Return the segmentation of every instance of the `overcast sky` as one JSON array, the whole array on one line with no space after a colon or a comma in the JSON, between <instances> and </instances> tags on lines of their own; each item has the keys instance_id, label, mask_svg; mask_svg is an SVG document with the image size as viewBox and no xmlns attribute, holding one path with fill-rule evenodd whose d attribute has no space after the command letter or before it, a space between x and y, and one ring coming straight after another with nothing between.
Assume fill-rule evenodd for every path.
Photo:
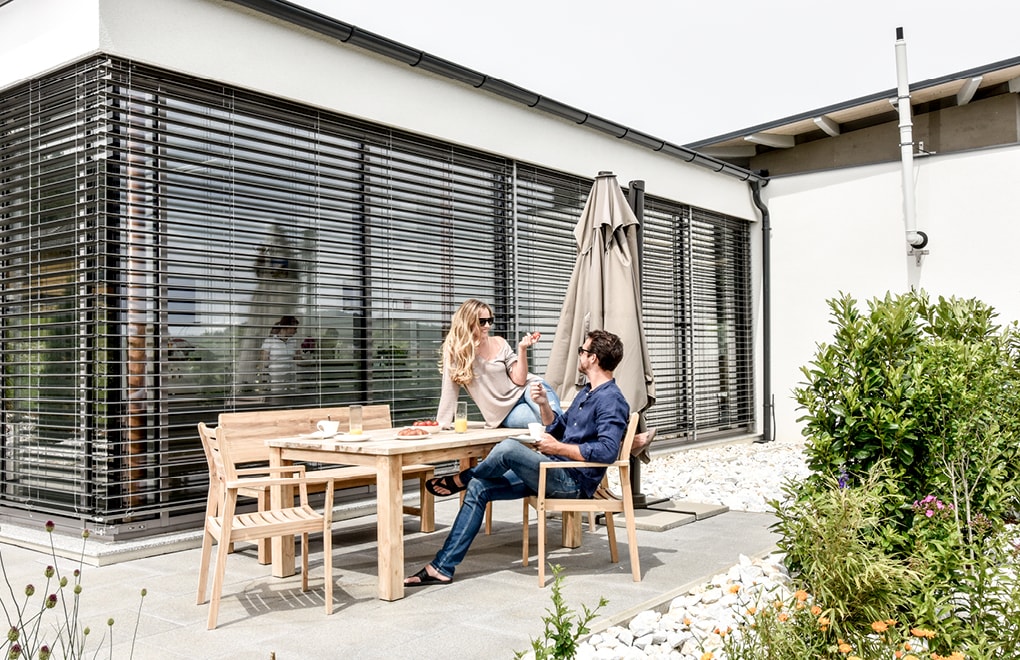
<instances>
[{"instance_id":1,"label":"overcast sky","mask_svg":"<svg viewBox=\"0 0 1020 660\"><path fill-rule=\"evenodd\" d=\"M480 0L292 0L313 10L677 144L685 144L896 87L895 28L905 28L909 79L913 83L1020 56L1020 0L684 0L513 0L505 3Z\"/></svg>"}]
</instances>

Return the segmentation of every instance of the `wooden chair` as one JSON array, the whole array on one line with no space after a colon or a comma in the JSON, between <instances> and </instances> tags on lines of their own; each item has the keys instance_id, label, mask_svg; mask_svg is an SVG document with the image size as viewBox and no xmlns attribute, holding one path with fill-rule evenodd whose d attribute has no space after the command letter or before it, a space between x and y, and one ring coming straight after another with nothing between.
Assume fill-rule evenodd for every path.
<instances>
[{"instance_id":1,"label":"wooden chair","mask_svg":"<svg viewBox=\"0 0 1020 660\"><path fill-rule=\"evenodd\" d=\"M238 462L268 464L269 450L264 441L270 438L293 436L316 431L316 423L327 418L340 422L341 429L346 428L349 420L349 407L340 407L222 413L218 416L218 428L228 430L233 438L246 440L235 444L235 454ZM434 467L426 464L411 464L403 467L404 479L418 479L419 506L406 505L402 508L406 514L419 516L421 532L430 533L435 529L434 496L425 489L425 482L436 474ZM376 485L376 470L371 466L333 466L319 469L308 469L307 477L332 477L335 490ZM368 432L392 428L389 404L375 404L363 406L363 429ZM269 488L247 487L238 493L245 496L257 498L259 510L268 508ZM268 542L258 542L258 561L262 564L271 563L271 551ZM322 480L310 486L310 492L322 491Z\"/></svg>"},{"instance_id":2,"label":"wooden chair","mask_svg":"<svg viewBox=\"0 0 1020 660\"><path fill-rule=\"evenodd\" d=\"M206 592L213 541L218 547L207 626L210 630L216 627L228 552L232 542L258 540L283 535L302 535L302 591L308 591L309 533L323 534L323 559L325 578L325 607L327 615L333 612L333 596L331 533L334 488L332 479L308 479L303 466L236 468L238 462L233 454L234 444L229 433L214 432L202 422L197 425L210 470L210 482L204 529L197 602L202 605L206 600ZM238 513L236 509L239 491L248 487L266 488L285 485L299 492L299 502L296 506L274 509L268 506L253 513ZM324 481L325 497L322 513L315 510L308 503L308 484Z\"/></svg>"},{"instance_id":3,"label":"wooden chair","mask_svg":"<svg viewBox=\"0 0 1020 660\"><path fill-rule=\"evenodd\" d=\"M523 546L522 565L527 567L529 559L529 508L535 508L538 513L537 528L538 534L538 578L540 587L545 584L546 513L555 511L562 512L589 512L590 523L595 512L604 512L612 562L618 562L618 551L612 513L624 513L632 575L635 582L641 581L633 500L630 481L630 453L639 420L639 413L632 413L630 418L618 458L614 463L606 464L579 461L555 461L545 462L540 465L539 495L525 498L523 508ZM598 467L617 468L619 472L619 483L622 490L622 498L615 496L608 488L606 478L591 499L558 499L545 497L546 483L548 470L569 468Z\"/></svg>"}]
</instances>

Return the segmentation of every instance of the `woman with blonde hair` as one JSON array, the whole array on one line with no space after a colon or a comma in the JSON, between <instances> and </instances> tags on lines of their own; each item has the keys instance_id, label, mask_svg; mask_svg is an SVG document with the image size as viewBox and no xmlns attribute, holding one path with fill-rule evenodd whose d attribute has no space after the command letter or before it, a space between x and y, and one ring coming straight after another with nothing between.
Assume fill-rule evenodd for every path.
<instances>
[{"instance_id":1,"label":"woman with blonde hair","mask_svg":"<svg viewBox=\"0 0 1020 660\"><path fill-rule=\"evenodd\" d=\"M496 318L491 307L478 299L467 299L454 313L449 331L442 345L442 391L436 418L441 428L451 427L461 387L466 389L479 409L488 427L527 428L528 423L541 422L540 409L531 399L529 384L538 382L543 385L553 409L562 413L557 395L545 381L528 371L527 352L541 337L537 332L526 335L519 341L516 352L503 337L490 335Z\"/></svg>"}]
</instances>

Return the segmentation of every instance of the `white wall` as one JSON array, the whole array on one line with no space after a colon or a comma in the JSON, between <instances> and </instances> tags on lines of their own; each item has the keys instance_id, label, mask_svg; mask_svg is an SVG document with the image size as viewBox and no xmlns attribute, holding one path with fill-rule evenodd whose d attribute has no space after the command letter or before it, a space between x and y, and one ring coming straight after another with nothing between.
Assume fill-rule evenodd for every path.
<instances>
[{"instance_id":1,"label":"white wall","mask_svg":"<svg viewBox=\"0 0 1020 660\"><path fill-rule=\"evenodd\" d=\"M743 182L621 140L473 88L271 19L232 3L213 0L14 0L0 7L0 88L99 51L251 89L516 159L592 178L600 170L613 170L621 182L643 178L649 193L752 221L757 218ZM622 93L620 89L607 82L606 94Z\"/></svg>"},{"instance_id":2,"label":"white wall","mask_svg":"<svg viewBox=\"0 0 1020 660\"><path fill-rule=\"evenodd\" d=\"M278 22L234 4L212 0L100 0L102 51L237 85L509 157L589 177L604 169L614 171L622 183L635 179L645 179L649 193L742 218L756 219L745 183L620 140L527 107L332 40ZM621 93L607 85L607 93Z\"/></svg>"},{"instance_id":3,"label":"white wall","mask_svg":"<svg viewBox=\"0 0 1020 660\"><path fill-rule=\"evenodd\" d=\"M915 159L917 228L929 234L928 254L919 266L907 254L903 222L900 164L894 163L773 179L763 191L772 222L772 302L773 386L776 408L776 438L798 437L801 433L791 392L803 379L799 369L812 359L817 343L831 341L832 333L826 300L846 291L862 303L889 292L898 295L916 286L933 296L978 298L996 308L1001 325L1020 319L1020 286L1014 272L1018 260L1013 250L1020 244L1020 199L1015 192L1016 172L1020 171L1020 146Z\"/></svg>"}]
</instances>

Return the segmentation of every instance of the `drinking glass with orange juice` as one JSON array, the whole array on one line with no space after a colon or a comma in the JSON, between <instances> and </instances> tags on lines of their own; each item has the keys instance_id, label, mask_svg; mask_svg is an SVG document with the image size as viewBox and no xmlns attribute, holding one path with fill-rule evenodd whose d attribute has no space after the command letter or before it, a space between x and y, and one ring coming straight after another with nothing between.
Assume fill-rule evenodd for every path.
<instances>
[{"instance_id":1,"label":"drinking glass with orange juice","mask_svg":"<svg viewBox=\"0 0 1020 660\"><path fill-rule=\"evenodd\" d=\"M456 433L462 433L466 432L468 423L467 416L467 402L458 402L454 419L454 429Z\"/></svg>"}]
</instances>

